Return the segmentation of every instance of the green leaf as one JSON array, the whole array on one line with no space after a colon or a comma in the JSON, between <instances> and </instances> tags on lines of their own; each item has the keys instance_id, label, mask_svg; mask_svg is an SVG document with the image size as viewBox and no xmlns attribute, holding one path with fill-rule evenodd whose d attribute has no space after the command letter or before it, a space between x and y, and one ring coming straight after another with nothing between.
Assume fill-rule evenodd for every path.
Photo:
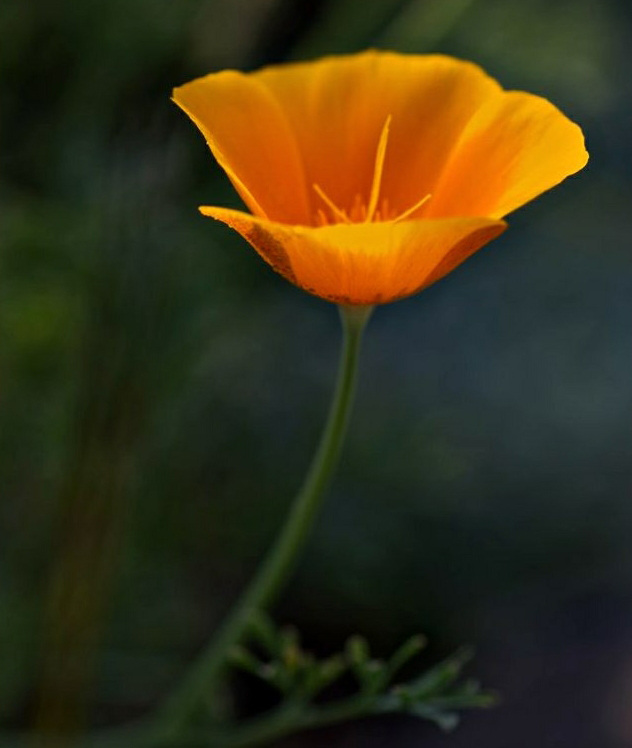
<instances>
[{"instance_id":1,"label":"green leaf","mask_svg":"<svg viewBox=\"0 0 632 748\"><path fill-rule=\"evenodd\" d=\"M231 651L229 655L229 662L234 666L251 673L261 678L265 677L262 674L265 665L247 649L241 646L236 646Z\"/></svg>"},{"instance_id":2,"label":"green leaf","mask_svg":"<svg viewBox=\"0 0 632 748\"><path fill-rule=\"evenodd\" d=\"M280 650L278 633L275 625L271 618L261 611L257 610L252 612L251 616L248 623L248 632L270 657L278 656Z\"/></svg>"},{"instance_id":3,"label":"green leaf","mask_svg":"<svg viewBox=\"0 0 632 748\"><path fill-rule=\"evenodd\" d=\"M459 716L453 712L445 712L435 708L431 705L420 703L413 706L406 712L413 716L431 721L438 725L441 729L447 732L453 731L458 725L460 720Z\"/></svg>"},{"instance_id":4,"label":"green leaf","mask_svg":"<svg viewBox=\"0 0 632 748\"><path fill-rule=\"evenodd\" d=\"M437 665L428 672L408 683L407 687L415 699L423 699L424 697L443 692L459 678L464 667L473 657L473 651L468 648L462 648L453 655Z\"/></svg>"},{"instance_id":5,"label":"green leaf","mask_svg":"<svg viewBox=\"0 0 632 748\"><path fill-rule=\"evenodd\" d=\"M309 696L315 696L340 677L344 673L347 668L347 664L344 658L340 655L335 655L320 663L314 663L313 667L306 673L305 687Z\"/></svg>"},{"instance_id":6,"label":"green leaf","mask_svg":"<svg viewBox=\"0 0 632 748\"><path fill-rule=\"evenodd\" d=\"M424 648L427 643L426 639L421 635L415 635L402 644L395 652L388 661L386 669L388 683L392 680L395 674Z\"/></svg>"},{"instance_id":7,"label":"green leaf","mask_svg":"<svg viewBox=\"0 0 632 748\"><path fill-rule=\"evenodd\" d=\"M354 635L346 641L345 651L353 668L364 665L370 659L370 651L368 643L366 639L359 635Z\"/></svg>"}]
</instances>

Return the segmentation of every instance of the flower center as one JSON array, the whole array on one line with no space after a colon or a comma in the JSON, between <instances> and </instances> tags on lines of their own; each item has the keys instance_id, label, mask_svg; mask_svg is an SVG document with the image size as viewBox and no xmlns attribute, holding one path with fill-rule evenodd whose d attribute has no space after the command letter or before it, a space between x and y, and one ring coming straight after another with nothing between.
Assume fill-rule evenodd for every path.
<instances>
[{"instance_id":1,"label":"flower center","mask_svg":"<svg viewBox=\"0 0 632 748\"><path fill-rule=\"evenodd\" d=\"M312 187L318 196L329 210L331 217L322 208L318 208L316 215L316 221L319 226L341 223L358 223L376 221L387 221L398 222L411 216L431 198L430 192L412 206L402 212L398 213L391 209L388 203L388 198L382 198L380 203L380 196L382 177L388 139L390 128L391 114L386 120L381 132L377 148L371 188L368 205L364 203L360 194L356 194L352 205L349 210L340 209L318 184L314 183Z\"/></svg>"}]
</instances>

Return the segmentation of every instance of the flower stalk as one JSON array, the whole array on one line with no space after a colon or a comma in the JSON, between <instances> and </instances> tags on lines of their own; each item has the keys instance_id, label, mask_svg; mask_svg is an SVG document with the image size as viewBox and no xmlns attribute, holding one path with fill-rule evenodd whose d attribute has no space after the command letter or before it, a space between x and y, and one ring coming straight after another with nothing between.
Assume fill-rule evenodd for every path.
<instances>
[{"instance_id":1,"label":"flower stalk","mask_svg":"<svg viewBox=\"0 0 632 748\"><path fill-rule=\"evenodd\" d=\"M211 699L225 670L230 651L241 641L253 614L270 606L294 569L299 554L308 536L339 458L346 433L354 396L362 334L373 307L351 306L340 306L343 334L342 351L333 399L319 445L302 485L295 498L286 521L277 539L248 587L217 633L182 682L166 701L158 720L160 738L179 735L207 699Z\"/></svg>"}]
</instances>

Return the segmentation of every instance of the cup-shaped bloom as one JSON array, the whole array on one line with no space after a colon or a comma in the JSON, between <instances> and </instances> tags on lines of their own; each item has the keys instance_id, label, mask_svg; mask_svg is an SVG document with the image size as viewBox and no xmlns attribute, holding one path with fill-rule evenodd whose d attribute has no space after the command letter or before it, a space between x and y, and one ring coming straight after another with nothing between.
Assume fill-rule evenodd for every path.
<instances>
[{"instance_id":1,"label":"cup-shaped bloom","mask_svg":"<svg viewBox=\"0 0 632 748\"><path fill-rule=\"evenodd\" d=\"M506 91L475 64L439 55L408 56L389 52L369 51L358 54L268 67L250 74L228 71L211 74L174 89L174 99L202 131L212 151L251 213L204 205L200 211L236 229L274 269L301 288L336 303L368 305L383 303L410 295L442 277L506 228L503 217L584 167L588 158L581 129L544 98L524 92Z\"/></svg>"}]
</instances>

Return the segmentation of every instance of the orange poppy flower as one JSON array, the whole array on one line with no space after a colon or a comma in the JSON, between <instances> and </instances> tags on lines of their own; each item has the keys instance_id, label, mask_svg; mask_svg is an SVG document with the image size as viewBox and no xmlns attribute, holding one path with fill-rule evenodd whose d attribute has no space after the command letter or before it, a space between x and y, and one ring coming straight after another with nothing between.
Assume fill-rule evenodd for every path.
<instances>
[{"instance_id":1,"label":"orange poppy flower","mask_svg":"<svg viewBox=\"0 0 632 748\"><path fill-rule=\"evenodd\" d=\"M251 213L217 207L201 206L200 211L236 229L274 269L301 288L338 303L372 305L411 295L442 277L506 228L503 217L582 168L588 161L581 130L547 100L527 93L505 90L476 65L441 55L412 56L369 50L360 54L268 67L250 74L228 71L211 74L174 89L174 99L202 131L212 151Z\"/></svg>"}]
</instances>

